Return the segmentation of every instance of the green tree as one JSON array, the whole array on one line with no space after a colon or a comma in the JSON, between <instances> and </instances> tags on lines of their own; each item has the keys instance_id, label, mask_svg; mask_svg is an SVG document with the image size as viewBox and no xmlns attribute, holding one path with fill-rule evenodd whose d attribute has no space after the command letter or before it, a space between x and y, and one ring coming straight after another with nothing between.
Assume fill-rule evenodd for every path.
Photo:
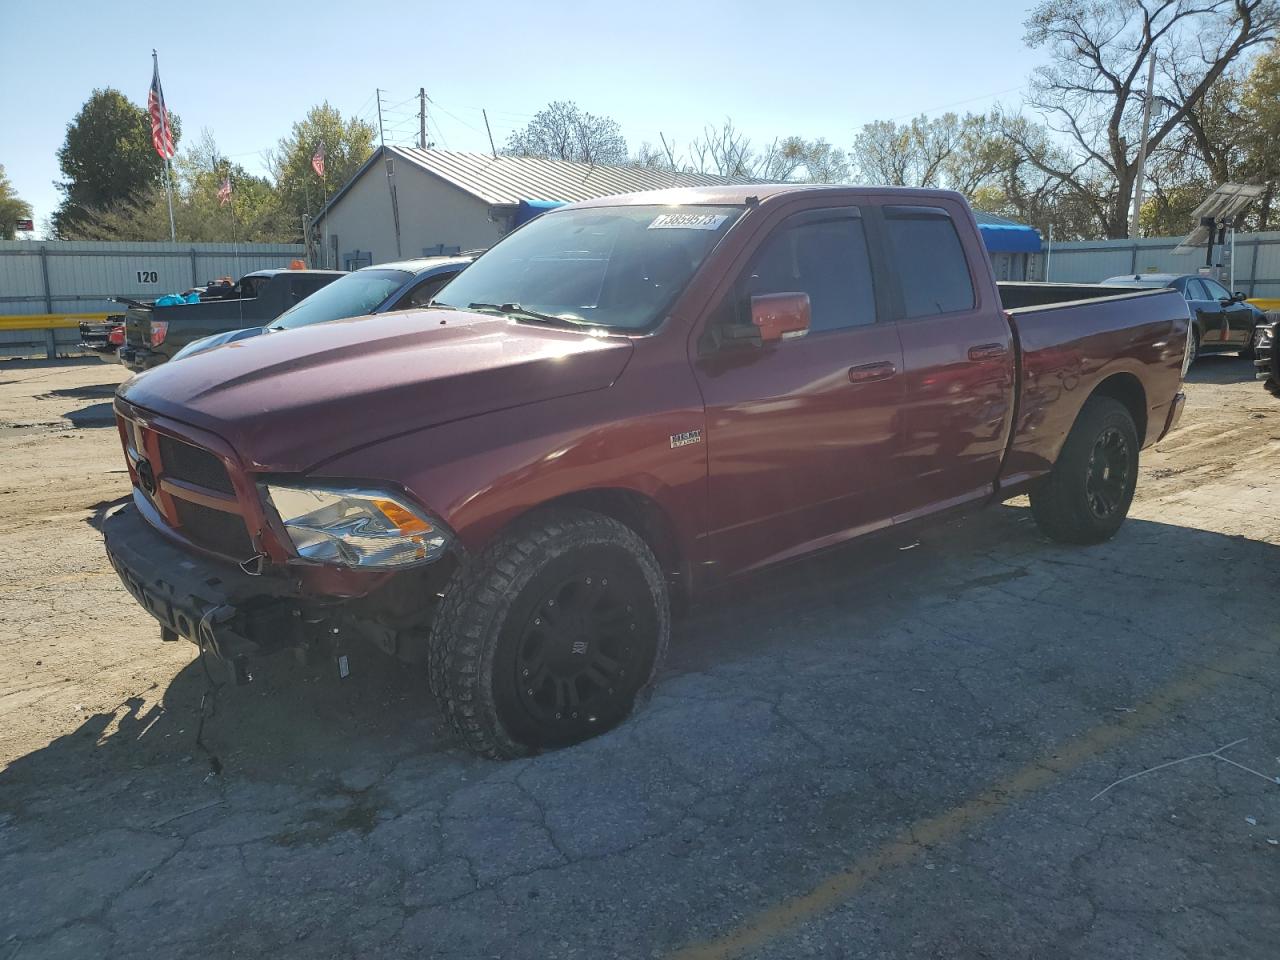
<instances>
[{"instance_id":1,"label":"green tree","mask_svg":"<svg viewBox=\"0 0 1280 960\"><path fill-rule=\"evenodd\" d=\"M1257 58L1242 84L1240 99L1240 119L1244 127L1245 171L1252 181L1266 183L1267 191L1253 208L1254 227L1264 231L1273 228L1280 191L1280 41L1276 41L1267 52Z\"/></svg>"},{"instance_id":2,"label":"green tree","mask_svg":"<svg viewBox=\"0 0 1280 960\"><path fill-rule=\"evenodd\" d=\"M174 213L178 235L188 242L298 242L301 236L300 223L282 208L277 191L268 179L253 175L222 156L211 133L207 129L193 145L175 158L175 184ZM127 200L85 210L76 228L78 239L141 241L168 240L169 234L167 203L163 187L153 184ZM217 196L225 178L230 178L231 199L224 205Z\"/></svg>"},{"instance_id":3,"label":"green tree","mask_svg":"<svg viewBox=\"0 0 1280 960\"><path fill-rule=\"evenodd\" d=\"M32 217L32 209L30 205L18 197L4 171L4 166L0 163L0 239L11 240L15 237L17 220Z\"/></svg>"},{"instance_id":4,"label":"green tree","mask_svg":"<svg viewBox=\"0 0 1280 960\"><path fill-rule=\"evenodd\" d=\"M371 125L355 117L346 119L326 102L310 109L304 119L293 124L290 134L280 140L277 148L267 160L278 193L281 209L301 233L302 214L316 214L323 204L326 190L330 196L346 183L373 152L375 130ZM325 175L323 179L312 168L312 159L321 143L324 147Z\"/></svg>"},{"instance_id":5,"label":"green tree","mask_svg":"<svg viewBox=\"0 0 1280 960\"><path fill-rule=\"evenodd\" d=\"M134 104L118 90L108 88L94 91L67 128L65 140L57 155L64 180L57 185L64 199L52 218L54 230L59 239L77 238L77 224L84 221L87 210L133 203L161 181L164 163L153 147L149 114L145 109ZM180 124L177 116L170 114L174 143L180 138Z\"/></svg>"}]
</instances>

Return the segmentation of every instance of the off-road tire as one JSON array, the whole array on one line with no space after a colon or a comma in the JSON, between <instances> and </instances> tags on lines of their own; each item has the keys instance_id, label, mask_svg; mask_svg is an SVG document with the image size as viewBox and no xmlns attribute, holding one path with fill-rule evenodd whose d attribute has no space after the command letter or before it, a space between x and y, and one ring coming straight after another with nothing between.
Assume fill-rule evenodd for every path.
<instances>
[{"instance_id":1,"label":"off-road tire","mask_svg":"<svg viewBox=\"0 0 1280 960\"><path fill-rule=\"evenodd\" d=\"M665 576L651 549L635 531L613 518L581 509L559 509L540 512L520 522L455 572L436 611L429 638L428 670L431 688L447 720L468 749L482 756L498 759L516 758L585 740L615 726L630 713L637 695L649 684L664 658L670 634L670 610ZM617 687L617 693L594 726L584 727L587 718L567 729L539 719L531 707L523 713L523 690L515 690L523 640L540 605L540 593L564 577L591 576L592 570L614 571L614 590L625 589L636 603L626 605L627 616L635 616L627 649L636 667Z\"/></svg>"},{"instance_id":2,"label":"off-road tire","mask_svg":"<svg viewBox=\"0 0 1280 960\"><path fill-rule=\"evenodd\" d=\"M1133 418L1124 405L1111 397L1095 396L1085 402L1049 475L1030 494L1032 513L1041 531L1052 540L1072 544L1091 544L1103 542L1113 536L1126 518L1136 486L1139 456L1139 441ZM1091 495L1091 474L1097 463L1097 452L1105 437L1107 457L1114 456L1124 462L1127 471L1119 488L1114 509L1099 512ZM1124 449L1120 454L1113 450L1117 436L1123 439Z\"/></svg>"}]
</instances>

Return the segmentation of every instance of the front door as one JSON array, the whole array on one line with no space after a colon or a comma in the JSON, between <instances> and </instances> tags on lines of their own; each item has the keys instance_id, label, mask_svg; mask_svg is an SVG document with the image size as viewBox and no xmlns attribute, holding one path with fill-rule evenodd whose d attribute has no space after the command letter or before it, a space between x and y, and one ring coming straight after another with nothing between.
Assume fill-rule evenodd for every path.
<instances>
[{"instance_id":1,"label":"front door","mask_svg":"<svg viewBox=\"0 0 1280 960\"><path fill-rule=\"evenodd\" d=\"M902 481L903 510L896 519L905 520L986 497L992 494L1009 435L1013 414L1015 361L1011 327L999 302L991 302L990 284L975 282L986 271L985 252L974 243L966 251L952 217L964 214L958 205L936 206L886 206L881 208L888 255L892 258L899 281L899 331L905 357L901 456L895 468Z\"/></svg>"},{"instance_id":2,"label":"front door","mask_svg":"<svg viewBox=\"0 0 1280 960\"><path fill-rule=\"evenodd\" d=\"M717 348L702 347L695 366L707 411L711 559L725 575L791 556L891 522L895 502L889 492L889 465L898 448L898 411L902 396L902 353L895 325L882 322L863 218L855 206L802 212L782 222L767 236L712 317L712 324L749 324L751 295L802 291L811 298L811 328L806 335L762 347L726 340Z\"/></svg>"},{"instance_id":3,"label":"front door","mask_svg":"<svg viewBox=\"0 0 1280 960\"><path fill-rule=\"evenodd\" d=\"M1220 311L1221 326L1219 335L1223 338L1220 343L1229 344L1236 349L1244 349L1250 345L1254 334L1255 322L1255 314L1249 305L1236 299L1226 288L1211 278L1203 277L1199 280L1204 286L1208 296L1216 305Z\"/></svg>"}]
</instances>

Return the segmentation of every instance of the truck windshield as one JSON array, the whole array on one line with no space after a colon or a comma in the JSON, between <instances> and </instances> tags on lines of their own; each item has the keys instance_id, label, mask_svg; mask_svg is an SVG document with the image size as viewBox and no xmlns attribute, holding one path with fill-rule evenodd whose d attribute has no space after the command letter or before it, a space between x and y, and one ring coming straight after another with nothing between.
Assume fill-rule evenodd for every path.
<instances>
[{"instance_id":1,"label":"truck windshield","mask_svg":"<svg viewBox=\"0 0 1280 960\"><path fill-rule=\"evenodd\" d=\"M366 314L375 309L414 276L408 271L393 269L362 269L337 279L312 294L285 312L271 325L271 329L289 329Z\"/></svg>"},{"instance_id":2,"label":"truck windshield","mask_svg":"<svg viewBox=\"0 0 1280 960\"><path fill-rule=\"evenodd\" d=\"M655 324L690 280L694 272L742 212L740 207L651 205L573 209L545 214L499 243L444 288L434 302L449 307L504 313L515 317L539 321L556 320L623 330L642 330Z\"/></svg>"}]
</instances>

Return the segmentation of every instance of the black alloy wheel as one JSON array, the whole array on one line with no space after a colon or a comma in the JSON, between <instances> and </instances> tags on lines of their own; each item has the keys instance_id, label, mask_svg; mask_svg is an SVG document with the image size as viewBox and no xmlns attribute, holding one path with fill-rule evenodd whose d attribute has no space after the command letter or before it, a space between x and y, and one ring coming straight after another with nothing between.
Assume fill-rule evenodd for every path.
<instances>
[{"instance_id":1,"label":"black alloy wheel","mask_svg":"<svg viewBox=\"0 0 1280 960\"><path fill-rule=\"evenodd\" d=\"M1114 515L1124 502L1128 486L1130 465L1133 459L1126 436L1117 427L1108 427L1095 440L1089 462L1086 483L1086 493L1090 509L1098 519L1105 520Z\"/></svg>"},{"instance_id":2,"label":"black alloy wheel","mask_svg":"<svg viewBox=\"0 0 1280 960\"><path fill-rule=\"evenodd\" d=\"M605 717L611 717L629 708L631 680L638 676L640 644L636 642L638 599L622 578L579 574L558 582L536 604L517 643L514 663L516 688L523 707L537 723L561 730L566 738L574 741Z\"/></svg>"}]
</instances>

